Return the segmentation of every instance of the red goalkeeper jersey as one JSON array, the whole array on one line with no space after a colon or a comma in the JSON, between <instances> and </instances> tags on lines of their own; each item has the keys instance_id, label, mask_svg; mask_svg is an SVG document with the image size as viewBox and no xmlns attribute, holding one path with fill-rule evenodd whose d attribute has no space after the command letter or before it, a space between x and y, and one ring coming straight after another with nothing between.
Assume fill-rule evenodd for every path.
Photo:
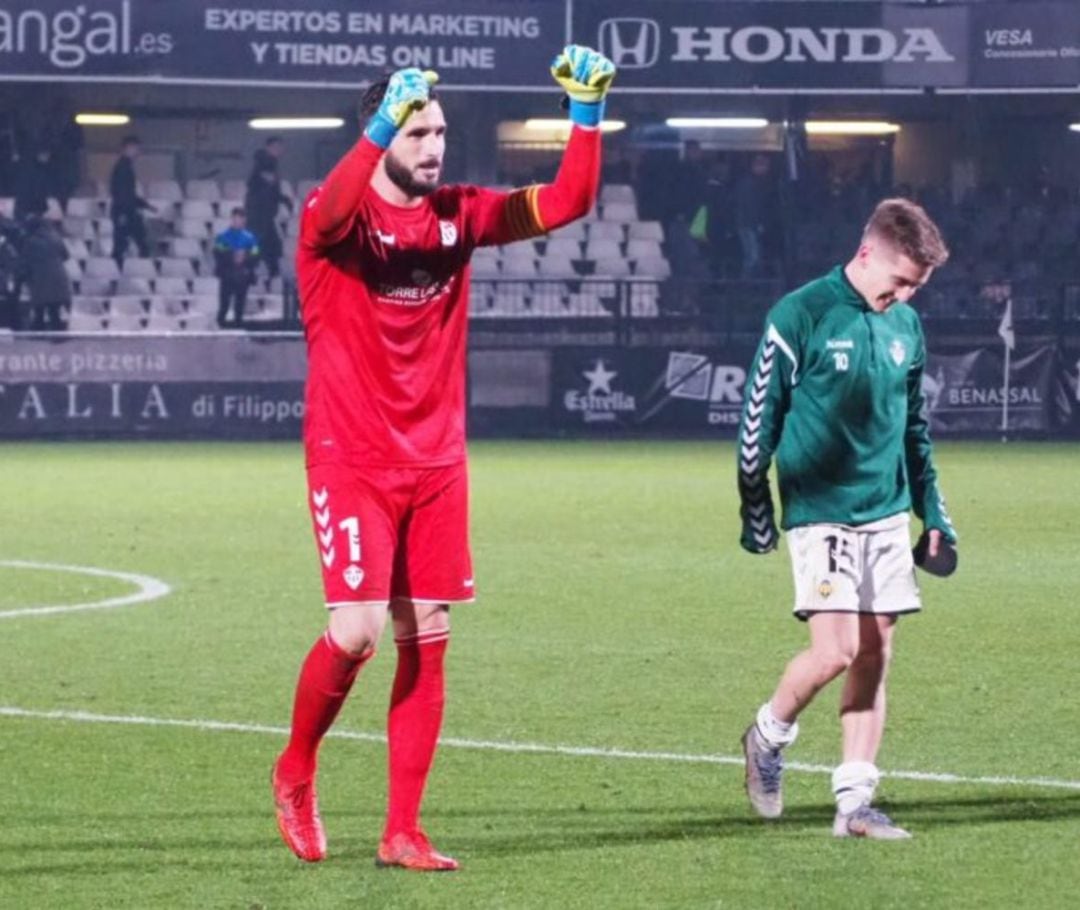
<instances>
[{"instance_id":1,"label":"red goalkeeper jersey","mask_svg":"<svg viewBox=\"0 0 1080 910\"><path fill-rule=\"evenodd\" d=\"M571 179L567 181L575 192L547 193L560 183L506 193L470 186L441 186L414 208L391 205L372 190L362 193L340 237L320 237L317 220L332 178L309 195L303 211L297 257L297 274L308 353L304 439L308 465L341 462L382 467L430 467L452 464L465 459L465 365L469 294L469 256L477 246L505 243L536 235L585 213L595 198L597 180ZM364 139L353 151L354 180L368 181L382 151ZM587 157L586 176L599 170L598 139L585 133L578 155Z\"/></svg>"}]
</instances>

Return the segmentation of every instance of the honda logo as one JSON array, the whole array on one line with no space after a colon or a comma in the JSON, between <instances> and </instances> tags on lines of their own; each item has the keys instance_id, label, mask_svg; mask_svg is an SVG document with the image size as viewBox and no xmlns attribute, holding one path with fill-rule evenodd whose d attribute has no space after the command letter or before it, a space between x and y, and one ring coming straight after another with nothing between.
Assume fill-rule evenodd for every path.
<instances>
[{"instance_id":1,"label":"honda logo","mask_svg":"<svg viewBox=\"0 0 1080 910\"><path fill-rule=\"evenodd\" d=\"M655 20L642 18L613 18L604 20L600 23L598 35L598 46L601 52L610 58L616 66L624 69L645 68L653 66L659 58L661 38L660 24Z\"/></svg>"}]
</instances>

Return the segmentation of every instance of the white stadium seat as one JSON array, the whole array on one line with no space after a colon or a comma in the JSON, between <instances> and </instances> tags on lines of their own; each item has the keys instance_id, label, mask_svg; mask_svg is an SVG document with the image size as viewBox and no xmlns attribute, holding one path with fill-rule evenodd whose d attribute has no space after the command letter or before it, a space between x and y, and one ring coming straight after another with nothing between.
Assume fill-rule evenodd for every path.
<instances>
[{"instance_id":1,"label":"white stadium seat","mask_svg":"<svg viewBox=\"0 0 1080 910\"><path fill-rule=\"evenodd\" d=\"M590 241L595 240L611 240L620 243L624 240L624 231L622 225L613 223L603 222L597 222L588 225L588 238Z\"/></svg>"},{"instance_id":2,"label":"white stadium seat","mask_svg":"<svg viewBox=\"0 0 1080 910\"><path fill-rule=\"evenodd\" d=\"M635 221L628 224L628 237L631 241L636 239L663 241L664 237L663 227L661 223L657 221Z\"/></svg>"},{"instance_id":3,"label":"white stadium seat","mask_svg":"<svg viewBox=\"0 0 1080 910\"><path fill-rule=\"evenodd\" d=\"M150 277L129 277L125 275L121 277L117 283L116 290L117 294L136 295L147 297L152 293L150 281Z\"/></svg>"},{"instance_id":4,"label":"white stadium seat","mask_svg":"<svg viewBox=\"0 0 1080 910\"><path fill-rule=\"evenodd\" d=\"M622 255L619 243L613 240L595 239L590 239L586 244L584 254L584 258L589 260L612 259L617 258L621 259Z\"/></svg>"},{"instance_id":5,"label":"white stadium seat","mask_svg":"<svg viewBox=\"0 0 1080 910\"><path fill-rule=\"evenodd\" d=\"M646 276L660 280L665 280L671 276L672 272L670 262L662 256L651 258L641 258L635 261L635 275Z\"/></svg>"},{"instance_id":6,"label":"white stadium seat","mask_svg":"<svg viewBox=\"0 0 1080 910\"><path fill-rule=\"evenodd\" d=\"M148 183L147 190L147 196L152 199L167 200L171 202L180 202L183 198L183 193L178 182L174 180L153 180Z\"/></svg>"},{"instance_id":7,"label":"white stadium seat","mask_svg":"<svg viewBox=\"0 0 1080 910\"><path fill-rule=\"evenodd\" d=\"M626 258L632 260L643 259L662 258L663 256L659 242L654 240L640 239L629 240L626 249Z\"/></svg>"},{"instance_id":8,"label":"white stadium seat","mask_svg":"<svg viewBox=\"0 0 1080 910\"><path fill-rule=\"evenodd\" d=\"M185 198L191 200L203 200L211 202L217 202L221 197L221 192L220 188L215 180L204 179L202 180L191 180L186 184L185 193Z\"/></svg>"},{"instance_id":9,"label":"white stadium seat","mask_svg":"<svg viewBox=\"0 0 1080 910\"><path fill-rule=\"evenodd\" d=\"M122 275L126 277L152 279L157 276L157 270L153 260L148 258L129 257L123 260Z\"/></svg>"},{"instance_id":10,"label":"white stadium seat","mask_svg":"<svg viewBox=\"0 0 1080 910\"><path fill-rule=\"evenodd\" d=\"M227 179L222 182L222 196L227 200L242 200L246 197L247 187L246 181L242 179Z\"/></svg>"},{"instance_id":11,"label":"white stadium seat","mask_svg":"<svg viewBox=\"0 0 1080 910\"><path fill-rule=\"evenodd\" d=\"M638 220L638 216L636 204L630 203L613 203L604 204L603 209L603 220L609 222L617 222L624 223Z\"/></svg>"},{"instance_id":12,"label":"white stadium seat","mask_svg":"<svg viewBox=\"0 0 1080 910\"><path fill-rule=\"evenodd\" d=\"M581 247L578 240L569 238L552 236L547 242L544 257L559 256L571 259L581 259Z\"/></svg>"},{"instance_id":13,"label":"white stadium seat","mask_svg":"<svg viewBox=\"0 0 1080 910\"><path fill-rule=\"evenodd\" d=\"M160 273L163 276L190 279L195 277L195 272L190 259L182 258L167 257L162 259Z\"/></svg>"},{"instance_id":14,"label":"white stadium seat","mask_svg":"<svg viewBox=\"0 0 1080 910\"><path fill-rule=\"evenodd\" d=\"M218 278L213 276L201 276L195 278L192 283L193 293L197 295L211 295L215 296L219 294L220 283Z\"/></svg>"},{"instance_id":15,"label":"white stadium seat","mask_svg":"<svg viewBox=\"0 0 1080 910\"><path fill-rule=\"evenodd\" d=\"M187 199L181 205L180 212L181 218L202 220L208 222L213 220L217 215L212 203L204 199Z\"/></svg>"},{"instance_id":16,"label":"white stadium seat","mask_svg":"<svg viewBox=\"0 0 1080 910\"><path fill-rule=\"evenodd\" d=\"M163 295L186 295L191 293L189 282L186 278L178 276L164 275L161 277L157 278L154 285L156 294Z\"/></svg>"},{"instance_id":17,"label":"white stadium seat","mask_svg":"<svg viewBox=\"0 0 1080 910\"><path fill-rule=\"evenodd\" d=\"M622 277L630 275L630 266L627 260L620 257L609 257L598 259L595 264L594 271L594 275L609 277Z\"/></svg>"},{"instance_id":18,"label":"white stadium seat","mask_svg":"<svg viewBox=\"0 0 1080 910\"><path fill-rule=\"evenodd\" d=\"M580 278L575 268L572 261L568 256L554 255L549 254L539 260L538 274L542 277L559 278Z\"/></svg>"},{"instance_id":19,"label":"white stadium seat","mask_svg":"<svg viewBox=\"0 0 1080 910\"><path fill-rule=\"evenodd\" d=\"M550 233L548 237L552 239L560 238L581 241L586 240L586 228L584 222L577 220L561 227Z\"/></svg>"},{"instance_id":20,"label":"white stadium seat","mask_svg":"<svg viewBox=\"0 0 1080 910\"><path fill-rule=\"evenodd\" d=\"M600 197L601 204L616 203L627 203L631 205L636 205L636 200L634 188L630 185L626 184L606 184L601 188Z\"/></svg>"},{"instance_id":21,"label":"white stadium seat","mask_svg":"<svg viewBox=\"0 0 1080 910\"><path fill-rule=\"evenodd\" d=\"M84 273L86 277L110 280L117 280L120 276L120 272L115 260L108 257L92 257L87 260L85 266Z\"/></svg>"}]
</instances>

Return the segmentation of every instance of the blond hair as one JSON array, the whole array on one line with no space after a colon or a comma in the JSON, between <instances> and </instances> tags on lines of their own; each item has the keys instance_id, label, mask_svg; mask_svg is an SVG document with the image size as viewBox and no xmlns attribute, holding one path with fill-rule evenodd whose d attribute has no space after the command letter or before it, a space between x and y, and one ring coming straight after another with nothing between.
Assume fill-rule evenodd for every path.
<instances>
[{"instance_id":1,"label":"blond hair","mask_svg":"<svg viewBox=\"0 0 1080 910\"><path fill-rule=\"evenodd\" d=\"M918 265L925 268L939 267L949 259L949 251L938 227L922 207L912 201L901 198L890 198L879 203L865 226L863 239L878 238L891 245Z\"/></svg>"}]
</instances>

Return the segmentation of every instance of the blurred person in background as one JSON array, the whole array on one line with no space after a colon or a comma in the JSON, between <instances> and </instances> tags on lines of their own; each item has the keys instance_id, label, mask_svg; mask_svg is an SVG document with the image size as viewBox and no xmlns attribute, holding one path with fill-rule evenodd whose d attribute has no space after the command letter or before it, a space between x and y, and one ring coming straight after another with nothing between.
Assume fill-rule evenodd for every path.
<instances>
[{"instance_id":1,"label":"blurred person in background","mask_svg":"<svg viewBox=\"0 0 1080 910\"><path fill-rule=\"evenodd\" d=\"M741 278L746 279L758 277L763 257L763 242L767 227L771 219L771 209L773 205L769 158L763 154L755 154L751 160L749 170L736 182L733 195L734 199L736 233L740 244L742 255Z\"/></svg>"},{"instance_id":2,"label":"blurred person in background","mask_svg":"<svg viewBox=\"0 0 1080 910\"><path fill-rule=\"evenodd\" d=\"M54 178L51 161L51 153L48 147L37 142L29 153L17 153L15 162L14 215L17 220L22 221L33 215L42 215L47 211L48 198L52 193Z\"/></svg>"},{"instance_id":3,"label":"blurred person in background","mask_svg":"<svg viewBox=\"0 0 1080 910\"><path fill-rule=\"evenodd\" d=\"M138 195L134 163L141 151L141 144L137 136L126 136L122 143L120 156L114 165L110 178L111 214L114 226L114 240L113 257L120 267L130 242L135 242L140 257L148 257L150 250L142 210L153 211L153 207Z\"/></svg>"},{"instance_id":4,"label":"blurred person in background","mask_svg":"<svg viewBox=\"0 0 1080 910\"><path fill-rule=\"evenodd\" d=\"M281 190L280 159L284 144L279 136L270 136L263 147L255 152L252 172L248 180L245 204L250 230L257 236L262 258L266 264L269 276L273 278L278 276L283 247L276 219L281 206L286 206L292 213L293 201Z\"/></svg>"},{"instance_id":5,"label":"blurred person in background","mask_svg":"<svg viewBox=\"0 0 1080 910\"><path fill-rule=\"evenodd\" d=\"M35 331L66 329L62 313L70 309L72 296L70 280L64 265L68 252L62 239L53 224L40 215L31 215L26 220L26 234L22 244L22 256L30 298L30 312L29 328Z\"/></svg>"},{"instance_id":6,"label":"blurred person in background","mask_svg":"<svg viewBox=\"0 0 1080 910\"><path fill-rule=\"evenodd\" d=\"M256 236L246 228L246 214L244 208L236 207L231 212L230 227L216 236L214 248L216 274L219 279L219 306L217 321L219 327L225 327L230 306L234 314L234 326L242 327L247 294L254 279L254 271L260 257L260 248Z\"/></svg>"},{"instance_id":7,"label":"blurred person in background","mask_svg":"<svg viewBox=\"0 0 1080 910\"><path fill-rule=\"evenodd\" d=\"M22 249L25 233L18 223L6 216L0 215L0 328L19 329L22 323L19 301L20 294L24 278L25 265L22 256Z\"/></svg>"}]
</instances>

